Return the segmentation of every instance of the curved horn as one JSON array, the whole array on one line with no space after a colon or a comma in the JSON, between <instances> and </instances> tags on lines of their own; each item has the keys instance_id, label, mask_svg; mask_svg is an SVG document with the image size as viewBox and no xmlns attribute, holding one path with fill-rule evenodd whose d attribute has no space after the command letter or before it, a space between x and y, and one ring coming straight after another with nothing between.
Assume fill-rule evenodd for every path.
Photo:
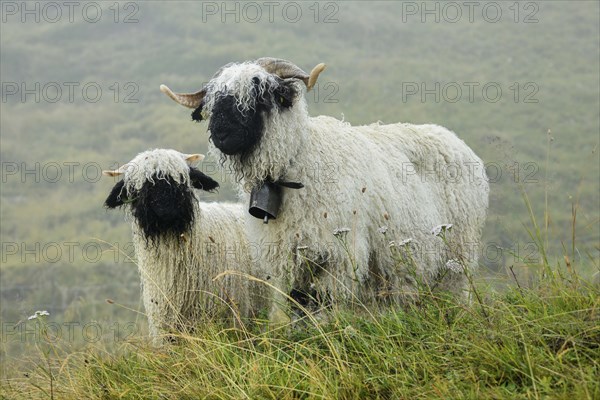
<instances>
[{"instance_id":1,"label":"curved horn","mask_svg":"<svg viewBox=\"0 0 600 400\"><path fill-rule=\"evenodd\" d=\"M283 59L279 59L267 57L256 59L256 63L262 67L268 72L278 76L283 79L292 78L300 79L305 83L307 90L311 90L315 84L320 73L325 70L326 66L325 64L321 63L314 67L310 74L310 75L289 61Z\"/></svg>"},{"instance_id":2,"label":"curved horn","mask_svg":"<svg viewBox=\"0 0 600 400\"><path fill-rule=\"evenodd\" d=\"M326 69L326 64L322 63L320 63L314 67L311 72L307 83L306 81L307 91L311 90L314 85L315 85L319 75L322 72Z\"/></svg>"},{"instance_id":3,"label":"curved horn","mask_svg":"<svg viewBox=\"0 0 600 400\"><path fill-rule=\"evenodd\" d=\"M179 104L192 109L195 109L199 107L206 93L206 89L204 88L197 92L193 93L175 93L164 84L160 86L160 90L168 96L173 100Z\"/></svg>"},{"instance_id":4,"label":"curved horn","mask_svg":"<svg viewBox=\"0 0 600 400\"><path fill-rule=\"evenodd\" d=\"M124 174L129 164L130 163L127 163L114 170L103 170L102 173L105 176L115 177Z\"/></svg>"}]
</instances>

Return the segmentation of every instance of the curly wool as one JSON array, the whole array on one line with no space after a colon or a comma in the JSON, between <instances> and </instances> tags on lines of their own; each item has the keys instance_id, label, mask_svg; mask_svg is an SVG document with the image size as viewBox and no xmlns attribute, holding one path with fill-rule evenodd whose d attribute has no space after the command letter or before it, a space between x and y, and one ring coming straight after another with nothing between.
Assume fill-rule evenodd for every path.
<instances>
[{"instance_id":1,"label":"curly wool","mask_svg":"<svg viewBox=\"0 0 600 400\"><path fill-rule=\"evenodd\" d=\"M285 189L279 217L265 225L258 219L247 218L247 234L266 248L261 263L271 262L276 275L274 283L286 292L300 290L307 293L313 286L332 299L350 299L364 301L384 298L400 302L412 299L417 289L417 279L428 286L451 291L464 297L468 285L465 274L447 274L446 262L451 259L460 259L471 272L477 265L478 248L487 211L489 187L482 162L465 143L452 132L438 125L382 124L355 126L328 116L308 117L306 100L299 96L292 108L285 110L274 109L264 116L264 130L257 146L245 157L224 155L213 145L211 151L239 175L241 196L247 201L252 187L268 178L302 182L306 188L299 190ZM208 84L203 112L209 117L216 94L211 88L226 85L249 94L252 78L273 79L256 65L244 63L228 66ZM411 237L416 247L413 265L398 263L389 244L392 240L399 242ZM452 223L455 227L445 240L430 233L433 226ZM334 236L334 230L347 227L351 230L341 235ZM303 92L302 82L297 81L298 94Z\"/></svg>"},{"instance_id":2,"label":"curly wool","mask_svg":"<svg viewBox=\"0 0 600 400\"><path fill-rule=\"evenodd\" d=\"M212 110L215 101L221 96L232 94L235 96L237 109L243 114L256 108L255 103L256 99L270 95L270 88L274 87L275 77L269 74L261 67L249 62L238 64L232 64L222 70L217 78L210 81L206 88L213 95L205 98L204 110ZM203 112L204 119L209 119L210 113ZM256 88L252 81L256 78L258 79L258 85Z\"/></svg>"},{"instance_id":3,"label":"curly wool","mask_svg":"<svg viewBox=\"0 0 600 400\"><path fill-rule=\"evenodd\" d=\"M135 216L135 199L126 203L128 218L132 220L132 236L141 280L142 298L148 319L150 335L158 345L165 333L188 331L204 320L227 319L232 324L255 316L266 307L265 287L239 274L245 274L264 279L264 274L254 268L244 227L244 208L239 204L199 202L192 197L193 217L188 230L179 236L166 232L150 241ZM191 190L190 169L185 160L186 156L174 150L155 149L140 154L124 166L124 186L132 196L146 184L154 181L157 176L173 185L181 185L178 191ZM218 275L224 273L222 277L215 280Z\"/></svg>"},{"instance_id":4,"label":"curly wool","mask_svg":"<svg viewBox=\"0 0 600 400\"><path fill-rule=\"evenodd\" d=\"M196 215L197 223L193 224L191 230L182 237L166 236L153 243L147 242L134 220L133 227L133 240L141 278L142 296L148 318L151 337L157 338L166 332L175 332L188 331L201 321L228 318L230 324L256 316L265 305L264 286L237 275L227 275L215 280L218 275L228 271L239 272L263 278L252 266L250 259L250 251L243 224L244 210L238 204L204 203L197 202Z\"/></svg>"},{"instance_id":5,"label":"curly wool","mask_svg":"<svg viewBox=\"0 0 600 400\"><path fill-rule=\"evenodd\" d=\"M129 195L141 189L145 182L149 182L154 183L155 176L159 179L166 179L167 175L179 184L189 185L189 167L185 160L185 156L181 153L172 149L154 149L139 153L136 157L123 166L125 186Z\"/></svg>"}]
</instances>

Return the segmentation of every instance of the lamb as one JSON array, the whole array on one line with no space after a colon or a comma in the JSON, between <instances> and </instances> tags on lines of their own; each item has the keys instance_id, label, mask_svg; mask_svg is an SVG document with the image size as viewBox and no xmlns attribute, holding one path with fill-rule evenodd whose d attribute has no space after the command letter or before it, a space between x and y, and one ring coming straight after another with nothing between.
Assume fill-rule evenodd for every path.
<instances>
[{"instance_id":1,"label":"lamb","mask_svg":"<svg viewBox=\"0 0 600 400\"><path fill-rule=\"evenodd\" d=\"M247 234L274 251L264 252L260 264L272 263L273 284L299 301L315 300L317 304L345 301L406 303L413 301L421 284L431 289L449 291L459 298L468 300L469 274L477 268L478 247L487 213L489 186L482 161L467 145L448 129L433 124L415 125L404 123L355 126L328 116L309 117L303 92L314 86L325 65L320 63L308 74L288 60L261 58L254 61L228 64L220 69L199 92L178 95L162 84L160 89L176 102L193 110L192 119L196 121L209 120L210 150L237 174L243 199L248 200L252 191L260 190L265 184L279 185L283 196L279 214L265 225L260 219L246 218ZM287 309L282 295L273 303L271 319L286 318ZM398 262L398 244L411 247L410 262ZM453 229L439 229L438 236L431 233L435 226Z\"/></svg>"},{"instance_id":2,"label":"lamb","mask_svg":"<svg viewBox=\"0 0 600 400\"><path fill-rule=\"evenodd\" d=\"M113 171L104 171L104 175L125 177L114 186L105 202L106 208L126 207L128 216L132 217L133 241L141 278L142 296L148 319L150 335L158 344L168 332L190 332L197 324L209 319L226 318L233 324L256 316L262 308L266 308L263 286L242 276L255 274L252 265L249 244L245 234L243 220L244 209L238 204L198 202L192 189L212 191L220 185L191 164L204 159L203 155L196 154L188 155L174 150L156 149L143 152L126 164ZM226 275L227 271L235 271L241 275ZM214 280L221 273L227 276Z\"/></svg>"}]
</instances>

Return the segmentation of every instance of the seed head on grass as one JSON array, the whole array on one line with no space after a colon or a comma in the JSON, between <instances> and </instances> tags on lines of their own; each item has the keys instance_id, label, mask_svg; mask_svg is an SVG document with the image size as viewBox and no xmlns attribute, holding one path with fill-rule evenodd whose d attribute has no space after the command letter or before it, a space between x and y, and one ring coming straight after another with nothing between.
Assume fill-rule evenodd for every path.
<instances>
[{"instance_id":1,"label":"seed head on grass","mask_svg":"<svg viewBox=\"0 0 600 400\"><path fill-rule=\"evenodd\" d=\"M33 320L38 318L39 317L48 316L50 315L48 311L44 310L42 311L38 310L32 315L28 317L28 320Z\"/></svg>"},{"instance_id":2,"label":"seed head on grass","mask_svg":"<svg viewBox=\"0 0 600 400\"><path fill-rule=\"evenodd\" d=\"M407 238L397 243L396 241L390 241L387 246L391 249L392 248L409 248L413 246L414 239L412 238Z\"/></svg>"},{"instance_id":3,"label":"seed head on grass","mask_svg":"<svg viewBox=\"0 0 600 400\"><path fill-rule=\"evenodd\" d=\"M438 236L443 236L445 233L451 230L453 225L451 224L443 224L441 225L436 226L431 230L431 234L440 237Z\"/></svg>"},{"instance_id":4,"label":"seed head on grass","mask_svg":"<svg viewBox=\"0 0 600 400\"><path fill-rule=\"evenodd\" d=\"M342 228L338 228L334 229L333 234L334 236L339 237L345 237L346 235L350 230L350 228L344 227L340 227Z\"/></svg>"},{"instance_id":5,"label":"seed head on grass","mask_svg":"<svg viewBox=\"0 0 600 400\"><path fill-rule=\"evenodd\" d=\"M413 242L413 240L412 238L408 238L403 240L397 245L401 247L403 246L406 246Z\"/></svg>"}]
</instances>

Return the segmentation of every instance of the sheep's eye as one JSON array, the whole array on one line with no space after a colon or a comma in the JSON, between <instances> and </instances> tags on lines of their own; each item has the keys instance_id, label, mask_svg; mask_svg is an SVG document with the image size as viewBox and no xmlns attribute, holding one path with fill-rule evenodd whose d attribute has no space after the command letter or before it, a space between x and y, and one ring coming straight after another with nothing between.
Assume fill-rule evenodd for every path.
<instances>
[{"instance_id":1,"label":"sheep's eye","mask_svg":"<svg viewBox=\"0 0 600 400\"><path fill-rule=\"evenodd\" d=\"M292 102L291 99L283 95L279 95L278 100L279 104L284 108L288 108L292 106Z\"/></svg>"},{"instance_id":2,"label":"sheep's eye","mask_svg":"<svg viewBox=\"0 0 600 400\"><path fill-rule=\"evenodd\" d=\"M293 106L293 102L295 98L296 92L293 86L282 81L275 91L274 96L274 102L281 108L289 108Z\"/></svg>"}]
</instances>

